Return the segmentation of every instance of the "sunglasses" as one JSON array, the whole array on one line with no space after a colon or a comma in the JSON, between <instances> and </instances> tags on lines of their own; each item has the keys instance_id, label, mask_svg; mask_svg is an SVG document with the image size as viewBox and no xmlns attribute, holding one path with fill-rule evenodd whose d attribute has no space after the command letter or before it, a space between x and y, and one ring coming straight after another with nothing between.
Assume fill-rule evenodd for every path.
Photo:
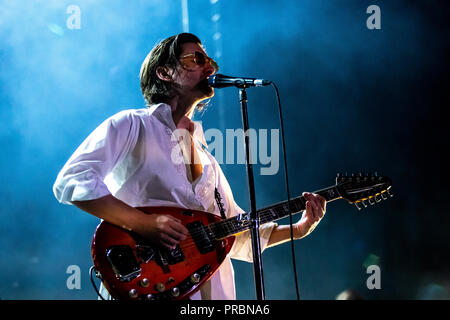
<instances>
[{"instance_id":1,"label":"sunglasses","mask_svg":"<svg viewBox=\"0 0 450 320\"><path fill-rule=\"evenodd\" d=\"M215 72L219 71L219 67L217 63L211 58L202 53L203 52L195 51L197 52L186 54L184 55L179 57L179 60L182 61L182 66L189 71L193 71L197 70L201 67L202 67L207 63L208 63L213 67Z\"/></svg>"}]
</instances>

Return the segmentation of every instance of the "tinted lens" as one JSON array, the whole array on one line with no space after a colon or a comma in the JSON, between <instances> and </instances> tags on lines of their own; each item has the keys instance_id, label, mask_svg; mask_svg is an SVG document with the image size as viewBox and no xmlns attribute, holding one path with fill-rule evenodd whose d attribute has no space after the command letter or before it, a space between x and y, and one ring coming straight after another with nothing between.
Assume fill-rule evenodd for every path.
<instances>
[{"instance_id":1,"label":"tinted lens","mask_svg":"<svg viewBox=\"0 0 450 320\"><path fill-rule=\"evenodd\" d=\"M198 66L203 66L206 62L206 60L205 55L200 52L195 52L195 60L196 64L200 65Z\"/></svg>"},{"instance_id":2,"label":"tinted lens","mask_svg":"<svg viewBox=\"0 0 450 320\"><path fill-rule=\"evenodd\" d=\"M194 70L200 66L200 67L204 66L207 62L211 64L211 65L215 70L217 72L219 68L216 62L212 59L202 53L197 51L198 52L192 53L180 58L183 60L183 64L185 68L192 70Z\"/></svg>"},{"instance_id":3,"label":"tinted lens","mask_svg":"<svg viewBox=\"0 0 450 320\"><path fill-rule=\"evenodd\" d=\"M217 72L219 68L218 64L211 58L207 56L200 52L195 52L195 56L197 60L197 64L201 66L202 66L208 61L215 70L215 72Z\"/></svg>"}]
</instances>

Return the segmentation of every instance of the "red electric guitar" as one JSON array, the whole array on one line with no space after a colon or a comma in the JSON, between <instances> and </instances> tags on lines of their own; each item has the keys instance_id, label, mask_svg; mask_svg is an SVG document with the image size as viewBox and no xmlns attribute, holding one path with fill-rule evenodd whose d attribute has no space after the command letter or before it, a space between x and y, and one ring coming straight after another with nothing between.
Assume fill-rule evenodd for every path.
<instances>
[{"instance_id":1,"label":"red electric guitar","mask_svg":"<svg viewBox=\"0 0 450 320\"><path fill-rule=\"evenodd\" d=\"M235 235L249 229L250 224L248 214L243 214L227 219L223 219L211 213L172 207L140 207L139 209L148 214L169 214L180 220L189 231L189 235L173 250L168 250L146 240L136 234L104 221L99 224L93 238L91 250L96 273L114 299L136 299L151 300L186 299L200 288L217 270L231 249ZM350 176L338 174L335 185L315 192L325 198L328 202L338 199L344 199L353 204L360 210L362 206L367 207L367 202L372 205L390 196L391 180L384 176L359 174ZM306 200L301 196L291 200L290 206L287 201L259 210L260 225L288 216L290 211L294 214L305 210Z\"/></svg>"}]
</instances>

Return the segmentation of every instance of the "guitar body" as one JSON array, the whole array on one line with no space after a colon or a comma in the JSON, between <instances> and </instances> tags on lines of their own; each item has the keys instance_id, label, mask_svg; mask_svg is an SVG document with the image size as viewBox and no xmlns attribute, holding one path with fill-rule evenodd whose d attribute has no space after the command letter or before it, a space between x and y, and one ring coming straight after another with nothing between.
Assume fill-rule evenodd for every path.
<instances>
[{"instance_id":1,"label":"guitar body","mask_svg":"<svg viewBox=\"0 0 450 320\"><path fill-rule=\"evenodd\" d=\"M146 240L136 234L104 221L98 225L92 241L91 252L95 268L108 292L116 299L138 299L149 300L186 299L195 292L216 272L230 250L234 242L234 236L229 236L220 240L216 240L209 225L222 221L220 217L207 212L190 210L173 207L142 207L136 208L148 214L168 214L182 221L182 223L189 231L187 238L179 243L175 250L169 250Z\"/></svg>"},{"instance_id":2,"label":"guitar body","mask_svg":"<svg viewBox=\"0 0 450 320\"><path fill-rule=\"evenodd\" d=\"M188 235L174 250L168 250L146 240L138 235L106 222L101 222L97 228L93 238L91 251L96 271L105 286L114 299L171 300L186 299L200 288L218 269L231 249L235 239L234 235L244 232L250 227L250 214L242 214L223 220L219 217L210 213L173 207L142 207L138 209L148 214L167 214L179 219L189 231ZM368 204L372 205L393 196L389 192L392 182L388 177L360 173L349 176L338 173L335 186L315 191L329 202L338 199L344 199L353 204L360 210ZM303 211L306 207L306 199L302 195L288 202L283 202L258 211L259 222L262 224L283 218L289 214Z\"/></svg>"}]
</instances>

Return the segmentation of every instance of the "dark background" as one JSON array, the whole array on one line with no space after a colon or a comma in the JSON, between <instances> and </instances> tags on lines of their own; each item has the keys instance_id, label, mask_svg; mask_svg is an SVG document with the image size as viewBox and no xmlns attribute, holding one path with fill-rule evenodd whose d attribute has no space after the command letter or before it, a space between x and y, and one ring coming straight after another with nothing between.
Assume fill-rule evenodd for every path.
<instances>
[{"instance_id":1,"label":"dark background","mask_svg":"<svg viewBox=\"0 0 450 320\"><path fill-rule=\"evenodd\" d=\"M446 205L449 188L447 116L444 112L449 103L449 42L448 37L450 6L448 1L241 1L214 1L188 1L189 31L201 37L209 54L218 61L224 74L266 78L275 81L280 90L285 126L290 187L293 196L331 186L338 172L376 172L391 177L393 198L360 212L345 201L329 202L325 218L310 236L294 243L301 299L335 299L340 292L353 287L366 299L448 299L450 295L448 216ZM0 106L1 180L0 299L97 299L89 281L90 242L99 220L73 207L59 204L53 196L52 186L58 172L75 149L102 120L123 109L144 107L138 76L142 60L157 41L183 31L181 1L116 1L3 1L0 5ZM290 243L266 250L263 255L267 299L296 299ZM226 88L218 91L205 111L195 116L206 129L215 128L223 131L242 127L237 88ZM269 87L248 89L250 126L259 129L280 129L275 91ZM260 176L261 163L255 166L257 206L263 207L286 199L282 152L280 148L278 174L269 176ZM242 208L249 210L248 192L245 165L224 163L222 167ZM254 299L253 269L250 263L235 261L238 299ZM368 290L366 267L375 263L381 267L381 289ZM366 7L374 4L381 8L381 30L368 30ZM81 289L68 290L66 268L77 264L81 269ZM68 5L78 5L81 10L81 29L66 28Z\"/></svg>"}]
</instances>

